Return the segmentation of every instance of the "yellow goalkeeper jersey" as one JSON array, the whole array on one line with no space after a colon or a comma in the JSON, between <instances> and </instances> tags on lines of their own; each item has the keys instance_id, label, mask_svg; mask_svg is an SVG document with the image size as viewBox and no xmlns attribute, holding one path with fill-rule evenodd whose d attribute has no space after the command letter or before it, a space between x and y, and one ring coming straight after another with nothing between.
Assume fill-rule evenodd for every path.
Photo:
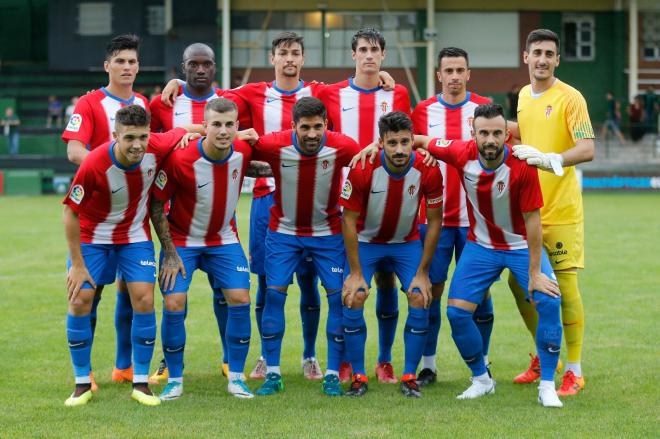
<instances>
[{"instance_id":1,"label":"yellow goalkeeper jersey","mask_svg":"<svg viewBox=\"0 0 660 439\"><path fill-rule=\"evenodd\" d=\"M533 97L530 84L520 90L517 110L519 127L522 143L532 146L545 153L561 153L571 148L581 139L590 139L595 137L588 113L586 101L578 90L557 79L553 85L539 96ZM561 178L549 172L539 171L539 177L545 206L541 209L542 223L546 225L574 224L583 221L583 210L581 193L576 176L575 167L564 167L564 174Z\"/></svg>"}]
</instances>

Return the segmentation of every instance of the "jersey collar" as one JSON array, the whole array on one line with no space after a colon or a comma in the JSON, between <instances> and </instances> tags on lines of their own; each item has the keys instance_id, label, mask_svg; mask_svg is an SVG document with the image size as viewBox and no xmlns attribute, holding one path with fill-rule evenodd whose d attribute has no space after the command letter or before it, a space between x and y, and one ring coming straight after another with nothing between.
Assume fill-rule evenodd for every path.
<instances>
[{"instance_id":1,"label":"jersey collar","mask_svg":"<svg viewBox=\"0 0 660 439\"><path fill-rule=\"evenodd\" d=\"M294 89L289 91L281 89L276 85L276 81L272 81L271 83L271 87L281 94L284 95L289 96L295 94L299 91L304 87L304 82L303 80L299 80L299 85Z\"/></svg>"},{"instance_id":2,"label":"jersey collar","mask_svg":"<svg viewBox=\"0 0 660 439\"><path fill-rule=\"evenodd\" d=\"M471 92L468 91L466 94L466 98L461 102L457 104L450 104L445 101L442 97L442 93L441 93L436 96L439 103L444 106L450 109L456 109L461 107L467 103L470 100L471 96Z\"/></svg>"},{"instance_id":3,"label":"jersey collar","mask_svg":"<svg viewBox=\"0 0 660 439\"><path fill-rule=\"evenodd\" d=\"M101 87L101 91L107 96L117 101L126 105L132 105L135 99L135 95L133 94L130 99L126 100L120 98L110 93L105 87Z\"/></svg>"},{"instance_id":4,"label":"jersey collar","mask_svg":"<svg viewBox=\"0 0 660 439\"><path fill-rule=\"evenodd\" d=\"M414 152L412 152L410 160L408 165L403 172L399 173L394 173L387 167L384 151L380 151L380 159L382 166L388 174L391 177L397 180L404 178L412 167L414 163L416 157Z\"/></svg>"},{"instance_id":5,"label":"jersey collar","mask_svg":"<svg viewBox=\"0 0 660 439\"><path fill-rule=\"evenodd\" d=\"M182 86L183 90L183 94L190 99L194 101L203 102L216 95L216 90L212 87L211 91L208 95L201 97L197 97L190 95L187 88L187 84L183 83L185 84Z\"/></svg>"},{"instance_id":6,"label":"jersey collar","mask_svg":"<svg viewBox=\"0 0 660 439\"><path fill-rule=\"evenodd\" d=\"M126 171L132 171L138 168L141 163L142 162L139 162L127 167L123 165L119 162L115 156L114 151L114 147L116 143L116 141L114 141L110 144L109 149L109 155L113 164L120 169Z\"/></svg>"},{"instance_id":7,"label":"jersey collar","mask_svg":"<svg viewBox=\"0 0 660 439\"><path fill-rule=\"evenodd\" d=\"M220 160L215 160L211 158L204 152L202 144L203 140L207 137L203 137L198 140L198 149L202 157L206 160L214 164L216 164L221 165L226 163L231 157L234 151L234 147L233 142L230 147L230 151L228 155L224 159Z\"/></svg>"},{"instance_id":8,"label":"jersey collar","mask_svg":"<svg viewBox=\"0 0 660 439\"><path fill-rule=\"evenodd\" d=\"M311 154L307 153L300 149L297 139L295 131L292 130L292 143L295 149L302 155L308 157L312 157L316 156L321 149L325 146L326 137L326 133L321 140L321 144L317 152Z\"/></svg>"},{"instance_id":9,"label":"jersey collar","mask_svg":"<svg viewBox=\"0 0 660 439\"><path fill-rule=\"evenodd\" d=\"M354 77L350 77L348 80L349 86L355 90L361 93L367 93L365 94L373 93L382 89L381 85L371 89L364 89L359 87L355 85L353 81Z\"/></svg>"}]
</instances>

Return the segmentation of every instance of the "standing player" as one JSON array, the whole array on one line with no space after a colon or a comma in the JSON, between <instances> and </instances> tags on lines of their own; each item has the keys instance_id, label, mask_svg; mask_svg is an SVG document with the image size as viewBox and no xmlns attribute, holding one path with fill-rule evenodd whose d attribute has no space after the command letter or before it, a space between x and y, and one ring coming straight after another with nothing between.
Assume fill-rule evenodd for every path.
<instances>
[{"instance_id":1,"label":"standing player","mask_svg":"<svg viewBox=\"0 0 660 439\"><path fill-rule=\"evenodd\" d=\"M351 170L344 184L340 200L343 207L343 233L349 273L345 280L343 290L343 320L346 357L352 366L354 373L350 390L346 394L350 396L363 396L367 390L367 379L364 362L364 354L367 332L363 306L368 294L370 279L381 261L389 261L407 294L409 310L404 333L405 351L405 365L401 382L401 392L408 397L421 397L415 376L427 336L429 312L427 308L431 298L431 283L429 279L429 268L439 237L442 218L442 178L439 170L423 163L423 156L413 153L413 123L404 112L392 112L380 117L379 126L381 151L375 162L364 169L358 168ZM429 224L423 250L417 225L420 204L424 199L427 203Z\"/></svg>"},{"instance_id":2,"label":"standing player","mask_svg":"<svg viewBox=\"0 0 660 439\"><path fill-rule=\"evenodd\" d=\"M447 47L439 51L437 76L442 86L442 93L419 103L411 114L416 134L452 140L470 140L474 110L478 105L491 102L489 99L468 91L466 87L470 77L468 53L459 48ZM456 169L443 162L439 162L444 184L443 221L440 239L434 255L429 273L432 285L433 299L429 308L429 329L422 359L422 368L418 377L418 385L424 386L435 382L437 378L436 363L436 351L441 322L440 300L443 292L453 254L458 262L467 238L469 222L467 210L467 198ZM483 352L487 363L488 349L493 323L493 312L492 301L489 292L472 316L485 342ZM422 202L420 212L420 233L423 241L426 229L425 203Z\"/></svg>"},{"instance_id":3,"label":"standing player","mask_svg":"<svg viewBox=\"0 0 660 439\"><path fill-rule=\"evenodd\" d=\"M343 351L341 294L344 260L344 253L338 204L342 170L359 150L358 145L347 136L327 131L326 109L321 101L312 97L305 97L298 100L293 108L292 130L277 132L261 137L255 147L255 159L265 161L271 165L276 181L276 188L269 226L265 241L266 251L265 265L267 276L267 289L262 325L262 341L266 355L267 372L265 382L257 391L257 395L270 395L283 390L280 362L281 346L285 328L284 308L287 288L303 253L308 253L326 291L329 307L326 331L328 343L328 367L323 382L323 391L329 395L341 395L338 373Z\"/></svg>"},{"instance_id":4,"label":"standing player","mask_svg":"<svg viewBox=\"0 0 660 439\"><path fill-rule=\"evenodd\" d=\"M161 400L179 399L183 392L183 363L186 335L185 322L187 295L193 272L198 268L208 273L214 289L219 289L228 304L226 328L229 392L238 398L250 398L254 396L243 380L243 369L248 351L251 331L250 320L249 274L245 257L236 230L235 212L244 176L252 155L252 149L248 144L237 139L238 113L236 105L225 98L211 99L206 105L203 125L207 136L198 141L197 145L175 151L166 161L156 180L150 209L152 221L162 244L160 277L164 303L161 337L169 373L168 384L160 395ZM167 218L165 215L165 202L173 201Z\"/></svg>"},{"instance_id":5,"label":"standing player","mask_svg":"<svg viewBox=\"0 0 660 439\"><path fill-rule=\"evenodd\" d=\"M95 294L95 288L108 266L113 270L120 270L126 282L133 308L131 329L132 351L134 366L132 398L145 405L158 405L161 401L148 389L148 372L156 335L156 322L153 304L153 293L156 266L147 213L147 203L152 183L164 158L183 137L188 137L185 130L180 128L164 134L149 135L149 112L137 105L130 105L116 112L115 140L96 148L82 164L64 201L64 216L65 232L70 254L70 266L67 277L69 303L67 321L67 336L75 374L76 388L65 404L69 406L85 405L92 398L90 376L90 360L93 337L90 314Z\"/></svg>"},{"instance_id":6,"label":"standing player","mask_svg":"<svg viewBox=\"0 0 660 439\"><path fill-rule=\"evenodd\" d=\"M508 268L520 286L526 289L528 299L539 315L536 345L540 357L541 377L538 400L545 407L562 407L555 388L554 375L559 357L562 329L560 318L560 292L547 256L543 250L540 209L543 203L537 172L535 168L514 157L505 142L507 129L502 106L495 104L485 104L475 108L473 122L474 140L467 142L421 138L432 155L458 170L469 200L470 229L467 242L452 279L448 299L447 314L452 330L452 336L462 357L472 372L472 384L457 399L472 399L495 392L495 383L487 369L483 354L483 340L472 315L488 290L504 269Z\"/></svg>"},{"instance_id":7,"label":"standing player","mask_svg":"<svg viewBox=\"0 0 660 439\"><path fill-rule=\"evenodd\" d=\"M562 319L568 356L567 369L558 393L562 395L576 395L585 385L580 363L584 333L584 311L577 278L577 269L584 269L584 222L581 192L576 176L574 165L592 160L595 152L594 135L585 100L579 91L554 77L554 70L559 64L559 38L554 32L544 29L531 31L527 39L524 60L528 66L531 84L524 87L520 92L518 107L518 126L522 143L535 146L514 146L514 155L543 170L539 175L545 205L541 210L541 219L543 227L543 243L548 253L562 293ZM531 306L524 300L524 292L510 279L509 283L516 299L520 313L533 336L536 331L538 318ZM539 378L538 357L533 357L530 368L513 380L518 383L531 383Z\"/></svg>"},{"instance_id":8,"label":"standing player","mask_svg":"<svg viewBox=\"0 0 660 439\"><path fill-rule=\"evenodd\" d=\"M355 76L344 81L329 86L318 95L328 109L328 118L331 129L351 137L362 147L378 141L378 122L381 116L392 111L400 111L410 115L410 103L407 89L401 85L396 85L393 90L384 90L379 84L380 67L385 58L385 38L374 28L364 28L353 35L351 44L352 57L355 62ZM378 269L375 275L377 289L376 310L379 327L379 355L376 367L376 374L380 382L397 383L391 361L391 351L394 340L398 318L398 295L394 275L390 267L384 262ZM347 367L341 377L343 382L350 379L351 369Z\"/></svg>"},{"instance_id":9,"label":"standing player","mask_svg":"<svg viewBox=\"0 0 660 439\"><path fill-rule=\"evenodd\" d=\"M108 85L84 96L80 97L67 126L61 137L67 144L67 154L70 162L80 165L85 157L95 148L112 140L115 127L116 112L121 108L133 104L149 109L148 102L144 96L133 92L133 85L139 69L138 55L139 39L136 35L123 35L113 38L107 46L104 68L109 78ZM117 346L115 366L112 373L112 381L117 382L132 382L131 335L132 307L125 281L118 275L117 280L117 297L115 313L115 322ZM94 299L91 311L92 332L95 328L97 307L100 300L103 286L114 282L116 273L112 270L113 264L107 264L109 270L97 279L97 294Z\"/></svg>"}]
</instances>

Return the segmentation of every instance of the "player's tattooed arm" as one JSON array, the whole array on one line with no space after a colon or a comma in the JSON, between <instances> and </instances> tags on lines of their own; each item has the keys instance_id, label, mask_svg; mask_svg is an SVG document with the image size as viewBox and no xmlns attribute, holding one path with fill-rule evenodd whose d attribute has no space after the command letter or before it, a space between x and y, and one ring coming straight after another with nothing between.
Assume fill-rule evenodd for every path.
<instances>
[{"instance_id":1,"label":"player's tattooed arm","mask_svg":"<svg viewBox=\"0 0 660 439\"><path fill-rule=\"evenodd\" d=\"M552 297L558 297L561 295L558 284L555 280L551 279L541 272L542 236L540 209L537 209L530 212L524 212L523 215L527 236L529 256L529 280L528 289L532 304L534 304L533 294L535 291L546 294Z\"/></svg>"},{"instance_id":2,"label":"player's tattooed arm","mask_svg":"<svg viewBox=\"0 0 660 439\"><path fill-rule=\"evenodd\" d=\"M258 161L250 161L246 174L246 176L255 178L266 177L273 177L273 173L271 168L269 164L264 162Z\"/></svg>"},{"instance_id":3,"label":"player's tattooed arm","mask_svg":"<svg viewBox=\"0 0 660 439\"><path fill-rule=\"evenodd\" d=\"M165 214L165 202L159 200L155 197L152 197L149 210L151 220L162 247L163 251L163 257L159 269L159 283L164 290L171 290L174 286L177 274L181 272L182 276L186 279L186 271L182 261L177 252L172 239L169 228L169 223Z\"/></svg>"},{"instance_id":4,"label":"player's tattooed arm","mask_svg":"<svg viewBox=\"0 0 660 439\"><path fill-rule=\"evenodd\" d=\"M88 271L82 255L80 241L80 224L78 214L72 210L69 206L64 206L63 220L65 228L65 235L69 249L71 261L71 267L67 274L67 294L69 302L74 302L78 295L82 286L85 282L89 282L96 289L95 283Z\"/></svg>"}]
</instances>

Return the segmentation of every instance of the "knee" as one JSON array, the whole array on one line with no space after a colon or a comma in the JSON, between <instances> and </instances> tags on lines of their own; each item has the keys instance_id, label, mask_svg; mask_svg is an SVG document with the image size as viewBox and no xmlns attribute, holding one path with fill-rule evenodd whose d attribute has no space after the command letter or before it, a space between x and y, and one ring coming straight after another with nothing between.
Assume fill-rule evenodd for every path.
<instances>
[{"instance_id":1,"label":"knee","mask_svg":"<svg viewBox=\"0 0 660 439\"><path fill-rule=\"evenodd\" d=\"M555 314L559 315L561 306L561 297L551 297L545 294L541 293L536 293L533 301L536 310L539 315L544 314Z\"/></svg>"},{"instance_id":2,"label":"knee","mask_svg":"<svg viewBox=\"0 0 660 439\"><path fill-rule=\"evenodd\" d=\"M133 310L141 313L145 313L153 311L154 307L153 302L153 294L138 294L131 298Z\"/></svg>"},{"instance_id":3,"label":"knee","mask_svg":"<svg viewBox=\"0 0 660 439\"><path fill-rule=\"evenodd\" d=\"M246 289L245 291L237 294L226 295L226 303L232 306L236 306L245 305L250 303L250 298L249 293Z\"/></svg>"},{"instance_id":4,"label":"knee","mask_svg":"<svg viewBox=\"0 0 660 439\"><path fill-rule=\"evenodd\" d=\"M367 297L366 293L360 291L355 294L351 308L358 309L364 308L364 304L367 298Z\"/></svg>"},{"instance_id":5,"label":"knee","mask_svg":"<svg viewBox=\"0 0 660 439\"><path fill-rule=\"evenodd\" d=\"M409 306L413 308L424 308L424 298L421 293L413 292L407 294Z\"/></svg>"},{"instance_id":6,"label":"knee","mask_svg":"<svg viewBox=\"0 0 660 439\"><path fill-rule=\"evenodd\" d=\"M186 294L171 294L164 297L164 305L166 310L172 312L179 312L185 310L186 298Z\"/></svg>"},{"instance_id":7,"label":"knee","mask_svg":"<svg viewBox=\"0 0 660 439\"><path fill-rule=\"evenodd\" d=\"M89 314L91 310L94 295L87 295L79 294L74 300L70 301L68 306L68 310L71 315L78 316Z\"/></svg>"}]
</instances>

